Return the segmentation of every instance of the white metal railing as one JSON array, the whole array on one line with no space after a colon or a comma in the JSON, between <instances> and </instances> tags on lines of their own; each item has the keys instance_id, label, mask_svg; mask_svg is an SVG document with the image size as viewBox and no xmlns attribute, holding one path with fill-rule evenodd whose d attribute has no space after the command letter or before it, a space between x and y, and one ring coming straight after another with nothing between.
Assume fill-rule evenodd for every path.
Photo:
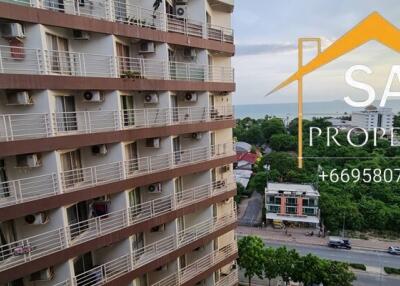
<instances>
[{"instance_id":1,"label":"white metal railing","mask_svg":"<svg viewBox=\"0 0 400 286\"><path fill-rule=\"evenodd\" d=\"M7 244L2 245L0 249L0 271L19 265L67 248L96 238L136 224L174 210L182 208L187 205L195 203L234 189L236 185L232 177L229 180L219 181L185 190L181 192L129 207L129 208L117 211L76 223L71 224L66 227L57 229ZM177 233L178 239L180 245L197 238L210 228L210 223L206 222ZM231 220L232 218L221 217L223 218L214 219L212 226L219 227L226 223L227 219Z\"/></svg>"},{"instance_id":2,"label":"white metal railing","mask_svg":"<svg viewBox=\"0 0 400 286\"><path fill-rule=\"evenodd\" d=\"M225 276L221 276L219 280L215 283L215 286L230 286L237 285L238 283L238 270L236 269L235 268L232 272Z\"/></svg>"},{"instance_id":3,"label":"white metal railing","mask_svg":"<svg viewBox=\"0 0 400 286\"><path fill-rule=\"evenodd\" d=\"M10 141L39 138L45 138L55 136L74 134L88 134L102 132L107 132L137 128L142 128L162 126L191 123L233 119L234 115L234 108L231 106L220 106L211 108L201 107L154 108L119 110L83 111L48 113L5 114L0 116L0 141Z\"/></svg>"},{"instance_id":4,"label":"white metal railing","mask_svg":"<svg viewBox=\"0 0 400 286\"><path fill-rule=\"evenodd\" d=\"M233 211L232 213L221 218L212 218L183 231L185 232L196 233L197 235L195 240L189 240L179 241L177 238L180 232L176 235L170 235L160 240L138 249L133 250L133 252L113 260L73 277L73 285L89 285L93 286L100 285L115 279L154 260L174 251L179 248L212 233L236 220L236 215ZM235 252L231 249L226 247L226 249L217 253L213 253L213 260L216 264ZM202 231L204 225L208 225L208 231ZM228 251L233 252L227 256ZM222 258L225 254L226 257Z\"/></svg>"},{"instance_id":5,"label":"white metal railing","mask_svg":"<svg viewBox=\"0 0 400 286\"><path fill-rule=\"evenodd\" d=\"M222 42L233 43L234 39L232 29L187 18L183 18L176 15L167 14L133 5L122 0L94 0L90 1L70 0L65 0L61 1L57 0L0 0L0 2L4 2L39 8L63 13L77 15L132 25L164 31L173 32Z\"/></svg>"},{"instance_id":6,"label":"white metal railing","mask_svg":"<svg viewBox=\"0 0 400 286\"><path fill-rule=\"evenodd\" d=\"M217 264L237 252L237 246L235 241L209 254L204 256L193 263L181 269L176 273L172 274L168 276L156 283L151 286L165 286L180 285L199 275L207 270L211 267Z\"/></svg>"},{"instance_id":7,"label":"white metal railing","mask_svg":"<svg viewBox=\"0 0 400 286\"><path fill-rule=\"evenodd\" d=\"M222 66L210 66L193 63L173 62L158 60L114 56L97 54L81 53L66 51L57 51L36 49L13 46L0 46L0 73L17 74L37 74L90 77L124 78L133 79L141 78L146 79L173 80L197 81L210 82L234 82L234 77L233 68Z\"/></svg>"},{"instance_id":8,"label":"white metal railing","mask_svg":"<svg viewBox=\"0 0 400 286\"><path fill-rule=\"evenodd\" d=\"M122 180L133 177L158 172L162 170L171 169L184 165L204 161L223 156L235 155L234 143L225 143L207 147L203 147L184 150L172 153L146 157L124 161L109 163L80 169L76 169L62 172L58 175L53 173L35 177L31 177L10 181L2 182L0 186L0 207L3 207L34 200L67 192L76 191L84 188Z\"/></svg>"}]
</instances>

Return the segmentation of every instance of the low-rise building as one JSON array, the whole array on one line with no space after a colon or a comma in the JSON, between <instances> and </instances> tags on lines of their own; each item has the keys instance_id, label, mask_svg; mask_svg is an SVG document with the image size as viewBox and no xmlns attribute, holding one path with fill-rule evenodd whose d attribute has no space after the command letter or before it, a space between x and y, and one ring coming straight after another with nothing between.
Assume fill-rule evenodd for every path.
<instances>
[{"instance_id":1,"label":"low-rise building","mask_svg":"<svg viewBox=\"0 0 400 286\"><path fill-rule=\"evenodd\" d=\"M387 134L391 134L391 129L393 126L394 114L391 108L378 108L372 105L369 105L363 111L352 112L352 116L351 123L352 126L364 129L371 132L374 128L383 128Z\"/></svg>"},{"instance_id":2,"label":"low-rise building","mask_svg":"<svg viewBox=\"0 0 400 286\"><path fill-rule=\"evenodd\" d=\"M266 188L265 193L266 215L266 220L272 222L277 221L297 223L306 226L318 227L320 220L320 214L318 204L319 192L310 184L273 183L268 182Z\"/></svg>"}]
</instances>

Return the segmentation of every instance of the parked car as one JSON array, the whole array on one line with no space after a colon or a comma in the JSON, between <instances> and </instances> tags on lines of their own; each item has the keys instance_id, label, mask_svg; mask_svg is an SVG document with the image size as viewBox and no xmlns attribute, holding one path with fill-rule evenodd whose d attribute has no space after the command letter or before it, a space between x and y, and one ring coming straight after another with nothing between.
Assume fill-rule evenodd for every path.
<instances>
[{"instance_id":1,"label":"parked car","mask_svg":"<svg viewBox=\"0 0 400 286\"><path fill-rule=\"evenodd\" d=\"M340 248L347 249L351 249L351 244L349 240L350 239L347 239L339 237L335 237L331 236L329 239L328 246L334 248Z\"/></svg>"},{"instance_id":2,"label":"parked car","mask_svg":"<svg viewBox=\"0 0 400 286\"><path fill-rule=\"evenodd\" d=\"M400 247L394 246L390 246L388 249L388 253L394 255L400 255Z\"/></svg>"}]
</instances>

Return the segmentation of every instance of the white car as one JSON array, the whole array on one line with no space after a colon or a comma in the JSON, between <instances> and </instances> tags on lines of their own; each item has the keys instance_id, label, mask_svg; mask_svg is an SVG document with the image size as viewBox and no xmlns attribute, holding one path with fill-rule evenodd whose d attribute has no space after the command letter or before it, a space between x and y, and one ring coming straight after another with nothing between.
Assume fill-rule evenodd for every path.
<instances>
[{"instance_id":1,"label":"white car","mask_svg":"<svg viewBox=\"0 0 400 286\"><path fill-rule=\"evenodd\" d=\"M388 249L388 253L391 254L396 255L400 255L400 247L394 246L390 246Z\"/></svg>"}]
</instances>

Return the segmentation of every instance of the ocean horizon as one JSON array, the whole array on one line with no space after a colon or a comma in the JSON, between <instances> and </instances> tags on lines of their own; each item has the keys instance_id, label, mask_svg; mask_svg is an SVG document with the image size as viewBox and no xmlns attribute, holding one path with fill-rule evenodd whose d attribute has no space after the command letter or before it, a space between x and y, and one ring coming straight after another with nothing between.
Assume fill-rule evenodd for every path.
<instances>
[{"instance_id":1,"label":"ocean horizon","mask_svg":"<svg viewBox=\"0 0 400 286\"><path fill-rule=\"evenodd\" d=\"M237 119L242 119L246 117L257 119L265 118L265 115L292 119L297 117L297 103L274 103L272 104L259 104L235 105L235 115ZM336 100L338 101L320 102L305 102L303 109L304 118L323 117L333 117L347 115L354 111L359 111L363 108L353 108L343 101ZM400 100L387 101L386 107L393 109L393 112L397 114L400 110ZM373 104L379 107L379 103L378 101Z\"/></svg>"}]
</instances>

